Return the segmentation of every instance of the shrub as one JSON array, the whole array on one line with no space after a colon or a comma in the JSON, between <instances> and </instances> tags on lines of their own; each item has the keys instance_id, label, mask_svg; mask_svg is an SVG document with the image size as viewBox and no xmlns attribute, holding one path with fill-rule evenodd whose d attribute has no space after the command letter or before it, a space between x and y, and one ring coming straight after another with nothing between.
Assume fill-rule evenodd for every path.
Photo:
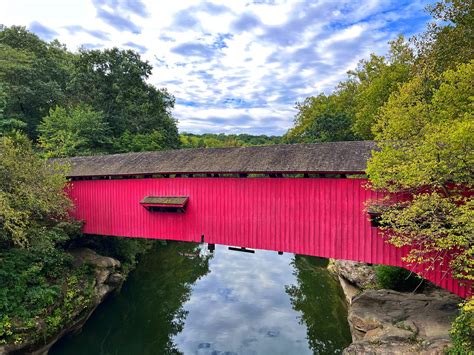
<instances>
[{"instance_id":1,"label":"shrub","mask_svg":"<svg viewBox=\"0 0 474 355\"><path fill-rule=\"evenodd\" d=\"M462 305L460 314L455 320L452 325L452 329L450 330L450 334L453 346L448 350L448 354L472 354L474 351L474 297L469 300Z\"/></svg>"},{"instance_id":2,"label":"shrub","mask_svg":"<svg viewBox=\"0 0 474 355\"><path fill-rule=\"evenodd\" d=\"M414 291L420 284L422 280L419 276L403 268L391 266L381 265L377 265L375 268L377 279L378 286L381 288L386 288L404 292L410 291Z\"/></svg>"}]
</instances>

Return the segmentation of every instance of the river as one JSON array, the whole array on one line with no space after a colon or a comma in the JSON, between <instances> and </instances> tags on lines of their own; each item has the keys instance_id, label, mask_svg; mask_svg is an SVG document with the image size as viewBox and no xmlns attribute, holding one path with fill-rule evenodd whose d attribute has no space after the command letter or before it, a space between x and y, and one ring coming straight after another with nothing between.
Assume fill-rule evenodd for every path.
<instances>
[{"instance_id":1,"label":"river","mask_svg":"<svg viewBox=\"0 0 474 355\"><path fill-rule=\"evenodd\" d=\"M111 296L97 308L80 333L65 337L50 350L50 354L121 354L126 355L171 354L178 353L203 355L258 354L338 354L352 341L347 320L347 311L339 283L326 269L327 259L257 250L254 254L232 251L223 246L217 246L213 255L202 245L190 243L169 242L164 245L159 243L143 258L124 284L120 292Z\"/></svg>"}]
</instances>

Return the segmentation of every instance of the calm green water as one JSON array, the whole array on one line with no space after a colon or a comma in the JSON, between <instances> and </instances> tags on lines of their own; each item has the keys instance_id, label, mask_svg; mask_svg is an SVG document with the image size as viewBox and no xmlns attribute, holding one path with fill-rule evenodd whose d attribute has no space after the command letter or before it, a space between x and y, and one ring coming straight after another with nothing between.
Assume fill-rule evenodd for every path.
<instances>
[{"instance_id":1,"label":"calm green water","mask_svg":"<svg viewBox=\"0 0 474 355\"><path fill-rule=\"evenodd\" d=\"M222 246L216 246L215 254L210 254L200 245L188 243L169 243L165 246L159 245L143 258L137 269L129 276L120 293L108 298L96 311L84 326L81 333L64 338L51 349L50 354L170 354L178 353L203 355L234 354L337 354L350 343L350 333L346 318L347 312L338 282L326 271L327 260L290 254L279 255L275 252L258 251L254 254L231 251Z\"/></svg>"}]
</instances>

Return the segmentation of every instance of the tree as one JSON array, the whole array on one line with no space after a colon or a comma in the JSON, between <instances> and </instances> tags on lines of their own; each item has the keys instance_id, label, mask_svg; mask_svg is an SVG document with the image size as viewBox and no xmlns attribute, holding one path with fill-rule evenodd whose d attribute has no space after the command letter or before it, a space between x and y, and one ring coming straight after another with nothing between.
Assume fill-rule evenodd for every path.
<instances>
[{"instance_id":1,"label":"tree","mask_svg":"<svg viewBox=\"0 0 474 355\"><path fill-rule=\"evenodd\" d=\"M390 49L387 57L371 54L370 60L361 60L355 70L348 72L348 78L340 83L332 94L328 95L323 94L305 99L303 103L297 103L298 112L295 119L295 125L284 137L289 142L310 142L335 141L361 139L373 139L372 128L376 121L380 109L392 94L398 90L400 84L405 82L413 76L413 65L415 58L413 51L402 35L395 40L390 42Z\"/></svg>"},{"instance_id":2,"label":"tree","mask_svg":"<svg viewBox=\"0 0 474 355\"><path fill-rule=\"evenodd\" d=\"M412 50L404 40L403 36L399 36L396 40L390 42L390 49L387 58L381 56L371 55L370 60L362 60L355 71L350 71L349 74L357 83L356 97L355 98L356 110L353 128L354 133L361 139L373 139L372 131L372 127L375 123L379 110L385 103L393 92L397 91L400 84L410 79L412 75L415 57Z\"/></svg>"},{"instance_id":3,"label":"tree","mask_svg":"<svg viewBox=\"0 0 474 355\"><path fill-rule=\"evenodd\" d=\"M200 135L189 133L180 134L181 147L186 148L200 148L223 147L257 146L258 145L268 145L280 143L281 137L274 136L258 135L257 136L246 134L212 134L208 133Z\"/></svg>"},{"instance_id":4,"label":"tree","mask_svg":"<svg viewBox=\"0 0 474 355\"><path fill-rule=\"evenodd\" d=\"M335 92L330 95L321 94L315 97L309 97L305 99L303 103L297 103L296 107L298 112L295 118L295 126L286 133L284 137L284 141L291 143L299 142L304 143L347 140L353 140L356 138L351 130L354 117L354 100L356 84L353 80L349 79L338 84Z\"/></svg>"},{"instance_id":5,"label":"tree","mask_svg":"<svg viewBox=\"0 0 474 355\"><path fill-rule=\"evenodd\" d=\"M155 130L150 133L143 134L137 133L138 134L133 134L128 131L126 131L118 138L113 141L114 148L112 149L116 152L130 152L153 151L162 150L168 148L168 145L162 131Z\"/></svg>"},{"instance_id":6,"label":"tree","mask_svg":"<svg viewBox=\"0 0 474 355\"><path fill-rule=\"evenodd\" d=\"M380 150L374 153L368 164L367 170L373 188L399 194L408 194L412 197L403 201L385 203L382 215L382 230L387 237L389 242L397 246L409 245L413 247L407 257L409 262L426 262L429 266L442 261L449 254L451 266L455 277L474 280L474 242L471 238L474 234L474 202L471 195L474 184L474 122L473 105L474 89L472 84L474 77L474 60L467 64L461 64L454 70L449 70L443 73L439 87L433 87L424 76L418 75L409 82L402 86L399 93L392 95L383 109L374 131Z\"/></svg>"},{"instance_id":7,"label":"tree","mask_svg":"<svg viewBox=\"0 0 474 355\"><path fill-rule=\"evenodd\" d=\"M446 70L455 68L459 63L467 63L474 58L474 25L474 7L471 0L441 0L426 8L436 21L429 24L427 31L416 37L414 39L419 55L418 62L420 67L437 76L441 74Z\"/></svg>"},{"instance_id":8,"label":"tree","mask_svg":"<svg viewBox=\"0 0 474 355\"><path fill-rule=\"evenodd\" d=\"M103 112L105 120L110 128L112 139L119 139L127 131L127 135L141 134L147 135L158 131L162 136L162 144L168 148L176 148L180 145L176 122L171 115L171 110L174 106L174 97L165 89L157 89L146 82L151 73L152 67L148 62L142 61L139 54L130 50L121 50L114 48L103 50L81 50L75 63L74 73L71 83L71 96L78 102L88 103L97 111Z\"/></svg>"},{"instance_id":9,"label":"tree","mask_svg":"<svg viewBox=\"0 0 474 355\"><path fill-rule=\"evenodd\" d=\"M36 128L42 117L46 115L50 108L56 105L64 103L66 98L65 91L71 70L72 56L56 41L49 43L43 41L23 27L13 26L9 28L0 25L0 83L6 94L6 103L4 109L4 119L23 121L26 125L26 131L30 138L36 138Z\"/></svg>"},{"instance_id":10,"label":"tree","mask_svg":"<svg viewBox=\"0 0 474 355\"><path fill-rule=\"evenodd\" d=\"M90 105L95 112L102 112L104 120L109 128L109 139L106 145L98 147L97 152L113 151L114 147L119 147L122 152L125 148L121 145L122 135L139 135L133 140L137 141L146 136L156 136L158 131L160 137L160 147L177 148L180 144L176 121L171 114L175 98L165 89L159 89L148 83L152 68L148 62L142 60L136 51L114 49L88 51L82 48L78 53L71 53L56 40L47 43L22 27L14 26L8 27L0 26L0 85L5 95L3 115L0 119L0 132L21 128L35 141L38 137L38 127L43 117L47 116L53 107L76 107L81 104ZM69 142L72 138L62 132L64 142ZM117 144L107 144L114 141L119 140Z\"/></svg>"},{"instance_id":11,"label":"tree","mask_svg":"<svg viewBox=\"0 0 474 355\"><path fill-rule=\"evenodd\" d=\"M65 240L68 235L61 230L69 221L68 210L71 206L71 202L67 197L64 189L66 180L61 168L57 166L46 163L35 154L31 142L23 135L17 133L15 137L5 136L0 138L0 249L7 247L16 246L24 248L51 249L57 243Z\"/></svg>"},{"instance_id":12,"label":"tree","mask_svg":"<svg viewBox=\"0 0 474 355\"><path fill-rule=\"evenodd\" d=\"M351 131L351 126L352 122L350 113L347 112L344 107L338 105L337 95L328 95L321 94L316 97L310 97L305 99L303 103L298 103L295 107L299 110L295 120L295 127L286 134L285 139L290 142L303 142L305 143L350 140L354 140L354 136Z\"/></svg>"},{"instance_id":13,"label":"tree","mask_svg":"<svg viewBox=\"0 0 474 355\"><path fill-rule=\"evenodd\" d=\"M17 119L13 119L5 117L5 111L7 104L7 94L0 81L0 136L6 135L11 133L15 131L20 131L26 129L26 123Z\"/></svg>"},{"instance_id":14,"label":"tree","mask_svg":"<svg viewBox=\"0 0 474 355\"><path fill-rule=\"evenodd\" d=\"M102 112L96 112L90 106L83 104L79 104L78 106L71 108L56 107L55 109L51 109L49 115L45 117L39 126L38 130L40 133L39 140L40 146L44 149L46 157L66 157L70 156L91 154L103 151L109 146L109 131L108 126L104 119Z\"/></svg>"}]
</instances>

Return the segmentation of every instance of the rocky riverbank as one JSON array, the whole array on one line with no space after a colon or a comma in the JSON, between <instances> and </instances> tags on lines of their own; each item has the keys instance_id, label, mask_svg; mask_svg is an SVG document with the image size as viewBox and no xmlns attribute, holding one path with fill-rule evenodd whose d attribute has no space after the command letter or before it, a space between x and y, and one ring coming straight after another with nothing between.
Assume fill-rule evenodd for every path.
<instances>
[{"instance_id":1,"label":"rocky riverbank","mask_svg":"<svg viewBox=\"0 0 474 355\"><path fill-rule=\"evenodd\" d=\"M372 266L348 261L334 261L331 268L339 277L349 305L348 319L351 329L353 343L344 350L344 354L407 354L411 353L430 354L443 354L445 350L450 344L449 332L452 322L458 313L457 305L461 302L460 298L444 290L436 288L429 288L421 294L404 293L383 289L374 289L376 282L376 276Z\"/></svg>"},{"instance_id":2,"label":"rocky riverbank","mask_svg":"<svg viewBox=\"0 0 474 355\"><path fill-rule=\"evenodd\" d=\"M57 333L45 339L38 341L37 333L30 336L26 336L21 343L0 345L0 355L12 354L16 353L37 355L46 353L55 342L65 335L80 329L100 303L112 292L119 288L123 282L126 276L121 270L121 262L113 258L100 255L88 248L79 248L69 252L74 258L73 262L75 267L80 267L85 264L90 264L94 271L92 296L90 302L82 307L73 310L73 316L71 321ZM42 323L42 319L37 322Z\"/></svg>"}]
</instances>

